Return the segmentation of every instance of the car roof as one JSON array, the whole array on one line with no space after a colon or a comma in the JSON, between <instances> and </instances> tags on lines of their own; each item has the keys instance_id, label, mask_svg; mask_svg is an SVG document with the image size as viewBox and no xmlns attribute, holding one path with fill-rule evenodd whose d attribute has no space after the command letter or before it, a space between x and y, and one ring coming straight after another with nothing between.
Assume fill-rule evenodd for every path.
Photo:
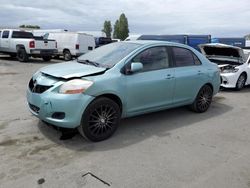
<instances>
[{"instance_id":1,"label":"car roof","mask_svg":"<svg viewBox=\"0 0 250 188\"><path fill-rule=\"evenodd\" d=\"M190 49L190 47L184 44L173 42L164 41L154 40L135 40L131 41L123 41L121 42L128 43L139 44L147 46L148 45L165 45L163 44L170 46L175 46L184 47Z\"/></svg>"}]
</instances>

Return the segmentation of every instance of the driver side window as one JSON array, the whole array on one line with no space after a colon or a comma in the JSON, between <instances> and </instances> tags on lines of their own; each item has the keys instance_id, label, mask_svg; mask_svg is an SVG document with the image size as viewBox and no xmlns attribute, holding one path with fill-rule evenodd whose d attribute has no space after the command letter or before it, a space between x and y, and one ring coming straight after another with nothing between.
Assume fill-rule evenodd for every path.
<instances>
[{"instance_id":1,"label":"driver side window","mask_svg":"<svg viewBox=\"0 0 250 188\"><path fill-rule=\"evenodd\" d=\"M147 49L142 52L136 56L132 59L131 63L135 62L139 62L143 64L143 72L155 70L164 69L169 67L170 66L169 61L169 59L167 47L153 47L148 49Z\"/></svg>"}]
</instances>

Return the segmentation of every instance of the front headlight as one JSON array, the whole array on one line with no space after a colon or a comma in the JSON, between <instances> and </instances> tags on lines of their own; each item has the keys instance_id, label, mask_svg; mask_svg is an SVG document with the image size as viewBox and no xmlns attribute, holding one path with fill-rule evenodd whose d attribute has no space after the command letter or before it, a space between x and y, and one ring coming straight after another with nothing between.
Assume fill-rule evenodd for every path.
<instances>
[{"instance_id":1,"label":"front headlight","mask_svg":"<svg viewBox=\"0 0 250 188\"><path fill-rule=\"evenodd\" d=\"M87 90L93 83L93 82L88 80L74 79L75 80L71 80L61 85L59 89L59 93L68 94L75 94L84 93L86 89Z\"/></svg>"},{"instance_id":2,"label":"front headlight","mask_svg":"<svg viewBox=\"0 0 250 188\"><path fill-rule=\"evenodd\" d=\"M236 68L233 68L235 69L226 69L222 70L222 73L235 73L240 69Z\"/></svg>"}]
</instances>

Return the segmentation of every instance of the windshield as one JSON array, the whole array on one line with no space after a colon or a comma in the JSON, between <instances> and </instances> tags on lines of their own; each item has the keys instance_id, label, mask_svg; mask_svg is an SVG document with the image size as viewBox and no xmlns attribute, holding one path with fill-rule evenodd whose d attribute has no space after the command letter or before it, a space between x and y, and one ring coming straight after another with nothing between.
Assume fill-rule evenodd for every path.
<instances>
[{"instance_id":1,"label":"windshield","mask_svg":"<svg viewBox=\"0 0 250 188\"><path fill-rule=\"evenodd\" d=\"M109 68L113 67L116 64L130 53L140 46L140 44L131 43L121 42L116 42L114 43L108 44L98 48L79 57L78 60L79 63L83 61L92 62L94 62L100 66L106 67Z\"/></svg>"}]
</instances>

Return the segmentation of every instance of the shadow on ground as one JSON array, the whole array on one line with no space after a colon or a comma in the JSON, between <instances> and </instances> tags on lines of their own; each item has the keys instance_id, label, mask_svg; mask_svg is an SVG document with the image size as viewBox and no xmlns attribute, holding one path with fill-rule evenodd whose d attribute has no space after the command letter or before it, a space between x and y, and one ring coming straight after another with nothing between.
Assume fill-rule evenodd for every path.
<instances>
[{"instance_id":1,"label":"shadow on ground","mask_svg":"<svg viewBox=\"0 0 250 188\"><path fill-rule=\"evenodd\" d=\"M245 86L242 90L238 91L233 88L222 88L221 87L220 92L235 93L235 94L240 93L249 93L250 91L250 85L246 85L248 86Z\"/></svg>"},{"instance_id":2,"label":"shadow on ground","mask_svg":"<svg viewBox=\"0 0 250 188\"><path fill-rule=\"evenodd\" d=\"M19 62L17 58L15 57L11 57L7 55L0 55L0 60L10 61L9 62L7 63L1 62L1 64L4 64L6 66L11 66L11 63L8 63L11 62L13 62L25 64L29 63L32 64L48 64L53 63L64 62L64 60L60 59L53 59L50 61L45 61L41 58L29 58L29 61L27 62Z\"/></svg>"},{"instance_id":3,"label":"shadow on ground","mask_svg":"<svg viewBox=\"0 0 250 188\"><path fill-rule=\"evenodd\" d=\"M222 96L214 97L214 101L211 106L209 110L205 113L195 113L189 110L185 107L171 109L139 116L122 120L121 123L116 132L112 137L107 140L101 142L95 143L87 141L78 134L76 134L73 138L66 140L59 140L61 133L49 126L46 126L41 120L38 124L38 126L42 134L43 134L49 139L58 144L68 148L72 150L83 151L100 151L120 149L140 142L151 137L162 137L171 136L170 131L176 129L194 125L194 124L205 121L209 119L214 118L232 110L232 107L222 103L225 98Z\"/></svg>"}]
</instances>

